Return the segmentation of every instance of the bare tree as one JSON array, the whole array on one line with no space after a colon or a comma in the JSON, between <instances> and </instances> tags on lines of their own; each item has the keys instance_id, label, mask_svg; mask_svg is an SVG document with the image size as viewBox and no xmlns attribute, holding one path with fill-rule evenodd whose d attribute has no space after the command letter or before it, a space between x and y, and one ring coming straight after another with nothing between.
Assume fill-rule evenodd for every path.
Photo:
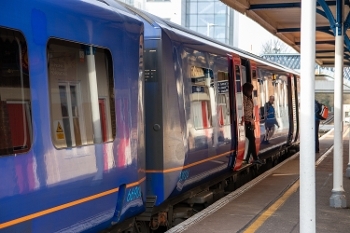
<instances>
[{"instance_id":1,"label":"bare tree","mask_svg":"<svg viewBox=\"0 0 350 233\"><path fill-rule=\"evenodd\" d=\"M266 54L283 53L289 53L293 52L293 49L282 41L276 38L275 39L271 39L264 44L262 44L262 54Z\"/></svg>"}]
</instances>

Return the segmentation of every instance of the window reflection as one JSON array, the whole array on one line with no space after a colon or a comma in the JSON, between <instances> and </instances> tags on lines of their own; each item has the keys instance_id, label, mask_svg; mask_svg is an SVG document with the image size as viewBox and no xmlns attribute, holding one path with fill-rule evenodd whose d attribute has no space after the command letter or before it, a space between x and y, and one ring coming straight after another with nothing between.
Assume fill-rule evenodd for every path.
<instances>
[{"instance_id":1,"label":"window reflection","mask_svg":"<svg viewBox=\"0 0 350 233\"><path fill-rule=\"evenodd\" d=\"M113 94L114 82L111 67L111 57L108 50L81 45L55 39L50 39L48 46L50 91L51 109L52 136L55 146L59 148L71 147L85 145L102 142L112 141L115 136L115 107ZM90 59L89 63L86 61Z\"/></svg>"},{"instance_id":2,"label":"window reflection","mask_svg":"<svg viewBox=\"0 0 350 233\"><path fill-rule=\"evenodd\" d=\"M30 150L32 142L32 138L31 101L29 75L29 65L27 53L27 44L22 34L16 31L0 28L0 140L0 155L24 153Z\"/></svg>"}]
</instances>

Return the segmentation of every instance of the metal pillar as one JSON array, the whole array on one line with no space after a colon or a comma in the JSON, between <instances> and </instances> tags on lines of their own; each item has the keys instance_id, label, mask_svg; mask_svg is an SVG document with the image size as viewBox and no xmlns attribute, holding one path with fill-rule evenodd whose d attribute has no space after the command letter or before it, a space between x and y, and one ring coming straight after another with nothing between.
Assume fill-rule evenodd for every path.
<instances>
[{"instance_id":1,"label":"metal pillar","mask_svg":"<svg viewBox=\"0 0 350 233\"><path fill-rule=\"evenodd\" d=\"M315 194L315 146L309 146L311 145L315 145L315 115L314 111L315 107L314 95L309 94L315 92L314 64L315 58L315 46L316 0L301 1L301 73L301 77L300 106L300 187L300 215L299 213L300 229L301 233L316 233Z\"/></svg>"},{"instance_id":2,"label":"metal pillar","mask_svg":"<svg viewBox=\"0 0 350 233\"><path fill-rule=\"evenodd\" d=\"M334 92L334 130L333 171L333 185L332 194L330 198L330 206L338 208L346 208L346 200L345 193L343 187L343 141L342 137L343 133L343 123L342 119L343 109L342 105L343 99L343 60L344 44L343 21L343 10L344 0L337 0L337 19L335 41L335 57Z\"/></svg>"}]
</instances>

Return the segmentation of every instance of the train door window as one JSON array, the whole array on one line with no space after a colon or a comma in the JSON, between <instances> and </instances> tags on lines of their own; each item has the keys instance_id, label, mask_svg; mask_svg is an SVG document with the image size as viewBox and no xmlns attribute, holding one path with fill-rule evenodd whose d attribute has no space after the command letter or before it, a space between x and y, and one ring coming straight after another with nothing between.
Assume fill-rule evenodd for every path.
<instances>
[{"instance_id":1,"label":"train door window","mask_svg":"<svg viewBox=\"0 0 350 233\"><path fill-rule=\"evenodd\" d=\"M237 117L240 121L241 120L244 114L243 109L243 101L242 84L242 79L241 70L240 66L236 65L235 64L236 87L236 93L237 91L235 98L236 98L237 110Z\"/></svg>"},{"instance_id":2,"label":"train door window","mask_svg":"<svg viewBox=\"0 0 350 233\"><path fill-rule=\"evenodd\" d=\"M203 129L212 127L212 120L209 89L210 85L213 79L213 74L212 70L200 67L191 66L190 72L190 76L192 85L191 87L192 91L190 96L191 102L191 110L194 127L197 129Z\"/></svg>"},{"instance_id":3,"label":"train door window","mask_svg":"<svg viewBox=\"0 0 350 233\"><path fill-rule=\"evenodd\" d=\"M288 90L287 84L288 86L286 79L287 81L287 77L282 75L278 77L280 78L279 79L277 85L277 93L278 97L277 101L278 107L278 112L277 110L278 117L286 117L288 113L288 97L287 88Z\"/></svg>"},{"instance_id":4,"label":"train door window","mask_svg":"<svg viewBox=\"0 0 350 233\"><path fill-rule=\"evenodd\" d=\"M72 147L112 141L116 134L115 129L116 123L114 93L114 82L113 78L111 54L108 50L55 39L51 39L48 44L48 63L50 90L52 135L54 145L58 148Z\"/></svg>"},{"instance_id":5,"label":"train door window","mask_svg":"<svg viewBox=\"0 0 350 233\"><path fill-rule=\"evenodd\" d=\"M260 100L258 103L260 107L259 116L260 114L260 120L264 121L263 120L265 119L265 111L264 107L266 102L268 101L266 95L267 97L267 85L268 81L266 77L265 78L264 73L263 71L259 69L257 73L259 75L257 76L258 84L259 100Z\"/></svg>"},{"instance_id":6,"label":"train door window","mask_svg":"<svg viewBox=\"0 0 350 233\"><path fill-rule=\"evenodd\" d=\"M22 34L14 30L6 29L0 27L0 139L0 156L12 154L24 153L30 150L32 143L32 136L31 103L29 74L29 68L27 52L27 44Z\"/></svg>"},{"instance_id":7,"label":"train door window","mask_svg":"<svg viewBox=\"0 0 350 233\"><path fill-rule=\"evenodd\" d=\"M235 79L236 83L236 88L237 92L241 92L242 90L241 74L240 70L240 66L236 65L235 64L235 69L236 81Z\"/></svg>"},{"instance_id":8,"label":"train door window","mask_svg":"<svg viewBox=\"0 0 350 233\"><path fill-rule=\"evenodd\" d=\"M277 75L276 74L276 78L274 74L274 81L273 81L275 89L274 88L275 98L275 113L277 118L280 118L281 116L281 110L282 98L281 94L282 80L279 79Z\"/></svg>"},{"instance_id":9,"label":"train door window","mask_svg":"<svg viewBox=\"0 0 350 233\"><path fill-rule=\"evenodd\" d=\"M241 76L242 84L243 84L247 82L246 67L245 66L241 66Z\"/></svg>"},{"instance_id":10,"label":"train door window","mask_svg":"<svg viewBox=\"0 0 350 233\"><path fill-rule=\"evenodd\" d=\"M220 72L219 70L218 75L217 91L218 95L218 105L217 110L219 125L229 125L230 123L230 108L229 103L230 105L229 94L229 86L228 73L226 72Z\"/></svg>"}]
</instances>

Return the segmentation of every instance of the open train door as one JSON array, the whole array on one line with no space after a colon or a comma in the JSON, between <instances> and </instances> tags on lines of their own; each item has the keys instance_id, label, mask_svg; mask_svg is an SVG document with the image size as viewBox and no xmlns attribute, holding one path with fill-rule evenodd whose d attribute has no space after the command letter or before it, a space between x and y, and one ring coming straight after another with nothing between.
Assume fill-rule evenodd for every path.
<instances>
[{"instance_id":1,"label":"open train door","mask_svg":"<svg viewBox=\"0 0 350 233\"><path fill-rule=\"evenodd\" d=\"M241 60L239 56L234 54L228 55L229 69L230 89L229 87L230 93L230 98L231 120L231 128L233 143L232 149L236 151L234 160L230 162L230 166L234 169L241 167L242 162L244 154L245 146L245 133L243 117L244 112L243 109L243 100L241 70Z\"/></svg>"},{"instance_id":2,"label":"open train door","mask_svg":"<svg viewBox=\"0 0 350 233\"><path fill-rule=\"evenodd\" d=\"M250 80L254 88L253 91L252 96L254 104L254 115L255 125L255 129L254 131L256 140L255 141L257 153L259 152L261 139L261 127L260 123L261 115L259 107L259 105L261 102L259 94L260 92L260 88L259 81L257 75L257 69L256 62L252 61L250 61L250 70L249 68L250 74L251 80ZM264 127L264 125L261 126Z\"/></svg>"}]
</instances>

